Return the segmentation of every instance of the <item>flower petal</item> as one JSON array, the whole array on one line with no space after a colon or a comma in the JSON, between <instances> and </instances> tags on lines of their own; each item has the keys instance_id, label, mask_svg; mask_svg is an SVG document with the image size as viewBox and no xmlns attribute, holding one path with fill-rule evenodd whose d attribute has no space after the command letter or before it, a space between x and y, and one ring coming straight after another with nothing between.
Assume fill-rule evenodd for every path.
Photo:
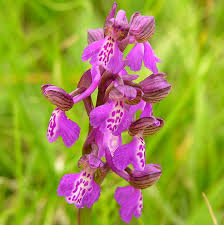
<instances>
[{"instance_id":1,"label":"flower petal","mask_svg":"<svg viewBox=\"0 0 224 225\"><path fill-rule=\"evenodd\" d=\"M154 73L158 73L158 69L156 65L156 63L162 62L155 54L150 44L148 43L150 42L145 42L144 45L144 60L143 58L145 66L149 69Z\"/></svg>"},{"instance_id":2,"label":"flower petal","mask_svg":"<svg viewBox=\"0 0 224 225\"><path fill-rule=\"evenodd\" d=\"M78 125L74 122L72 120L68 119L65 113L57 108L53 111L53 112L51 116L48 128L47 135L48 140L50 143L55 141L59 136L61 136L63 140L66 147L71 147L79 137L80 129Z\"/></svg>"},{"instance_id":3,"label":"flower petal","mask_svg":"<svg viewBox=\"0 0 224 225\"><path fill-rule=\"evenodd\" d=\"M142 213L143 203L142 194L141 190L133 188L132 186L129 186L125 187L118 187L116 190L114 197L118 204L121 205L120 211L120 215L122 220L127 223L130 223L131 220L133 215L137 218L140 217L141 213Z\"/></svg>"},{"instance_id":4,"label":"flower petal","mask_svg":"<svg viewBox=\"0 0 224 225\"><path fill-rule=\"evenodd\" d=\"M78 208L82 208L86 205L90 209L93 204L93 203L97 201L100 195L100 189L99 185L95 183L94 178L93 180L94 174L88 169L84 170L82 170L81 173L75 174L66 174L61 180L57 191L59 196L65 196L66 201L70 204L74 204Z\"/></svg>"},{"instance_id":5,"label":"flower petal","mask_svg":"<svg viewBox=\"0 0 224 225\"><path fill-rule=\"evenodd\" d=\"M107 36L104 40L104 42L101 49L100 50L98 56L98 60L99 64L103 66L106 69L116 74L122 70L124 66L123 58L123 54L119 49L117 43L117 42L113 37Z\"/></svg>"},{"instance_id":6,"label":"flower petal","mask_svg":"<svg viewBox=\"0 0 224 225\"><path fill-rule=\"evenodd\" d=\"M74 189L74 181L79 178L80 174L78 173L75 173L71 174L67 174L62 177L59 184L57 191L58 196L66 196L70 195L70 192L71 194L73 187Z\"/></svg>"},{"instance_id":7,"label":"flower petal","mask_svg":"<svg viewBox=\"0 0 224 225\"><path fill-rule=\"evenodd\" d=\"M143 57L144 57L144 45L141 43L137 43L128 54L125 61L126 61L126 65L129 66L132 71L139 71L141 69Z\"/></svg>"},{"instance_id":8,"label":"flower petal","mask_svg":"<svg viewBox=\"0 0 224 225\"><path fill-rule=\"evenodd\" d=\"M132 164L134 168L135 169L139 171L143 171L145 167L145 143L143 138L141 137L134 137L132 141L132 142L129 143L121 146L114 152L113 161L113 163L118 170L123 170L130 164Z\"/></svg>"},{"instance_id":9,"label":"flower petal","mask_svg":"<svg viewBox=\"0 0 224 225\"><path fill-rule=\"evenodd\" d=\"M117 148L121 146L122 142L122 140L121 135L117 136L115 136L109 132L106 132L104 136L103 141L104 148L108 148L112 157L114 156L114 153Z\"/></svg>"},{"instance_id":10,"label":"flower petal","mask_svg":"<svg viewBox=\"0 0 224 225\"><path fill-rule=\"evenodd\" d=\"M113 107L113 103L109 103L111 104L107 104L99 106L94 109L90 112L90 124L95 128L101 128L99 129L103 132L106 126L106 120L108 117Z\"/></svg>"},{"instance_id":11,"label":"flower petal","mask_svg":"<svg viewBox=\"0 0 224 225\"><path fill-rule=\"evenodd\" d=\"M84 49L82 56L82 60L85 61L93 57L96 57L98 52L99 52L101 48L104 41L104 39L101 40L93 42Z\"/></svg>"}]
</instances>

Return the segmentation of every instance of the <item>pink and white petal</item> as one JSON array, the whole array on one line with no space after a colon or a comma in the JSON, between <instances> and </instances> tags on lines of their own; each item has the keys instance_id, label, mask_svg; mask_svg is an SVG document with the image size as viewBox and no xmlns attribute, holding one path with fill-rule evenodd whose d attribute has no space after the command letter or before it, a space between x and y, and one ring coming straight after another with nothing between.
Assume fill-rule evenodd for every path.
<instances>
[{"instance_id":1,"label":"pink and white petal","mask_svg":"<svg viewBox=\"0 0 224 225\"><path fill-rule=\"evenodd\" d=\"M47 138L50 143L54 142L59 136L60 134L59 132L60 128L59 128L60 126L58 120L62 111L57 108L52 112L50 119L47 132Z\"/></svg>"},{"instance_id":2,"label":"pink and white petal","mask_svg":"<svg viewBox=\"0 0 224 225\"><path fill-rule=\"evenodd\" d=\"M60 122L60 134L66 147L71 147L76 141L79 138L80 128L76 123L66 117L65 113L63 113L63 115L59 118Z\"/></svg>"},{"instance_id":3,"label":"pink and white petal","mask_svg":"<svg viewBox=\"0 0 224 225\"><path fill-rule=\"evenodd\" d=\"M80 174L78 173L74 173L70 174L67 174L62 177L59 184L57 191L58 196L69 196L71 193L74 187L74 185L75 181L79 178Z\"/></svg>"},{"instance_id":4,"label":"pink and white petal","mask_svg":"<svg viewBox=\"0 0 224 225\"><path fill-rule=\"evenodd\" d=\"M130 143L123 145L116 149L115 153L114 151L113 162L114 166L119 170L124 170L128 165L133 163L135 155L136 148L138 147L138 141L134 138Z\"/></svg>"},{"instance_id":5,"label":"pink and white petal","mask_svg":"<svg viewBox=\"0 0 224 225\"><path fill-rule=\"evenodd\" d=\"M156 63L162 62L155 54L150 44L148 43L150 42L145 42L144 45L144 60L143 58L145 66L149 69L154 73L158 73L158 69Z\"/></svg>"},{"instance_id":6,"label":"pink and white petal","mask_svg":"<svg viewBox=\"0 0 224 225\"><path fill-rule=\"evenodd\" d=\"M99 106L94 109L90 112L90 124L95 128L102 128L100 127L104 128L106 123L106 119L107 119L113 107L113 103L109 103L111 104L107 104Z\"/></svg>"},{"instance_id":7,"label":"pink and white petal","mask_svg":"<svg viewBox=\"0 0 224 225\"><path fill-rule=\"evenodd\" d=\"M132 164L135 170L140 171L144 171L145 167L145 142L143 138L141 137L134 137L135 143L136 143L135 148L133 146L134 152L134 154L132 154Z\"/></svg>"},{"instance_id":8,"label":"pink and white petal","mask_svg":"<svg viewBox=\"0 0 224 225\"><path fill-rule=\"evenodd\" d=\"M68 119L64 111L62 111L57 108L53 111L53 112L51 116L48 128L47 134L47 138L50 143L55 141L59 136L62 136L62 138L66 147L71 147L79 137L80 129L78 125L74 122L72 120Z\"/></svg>"},{"instance_id":9,"label":"pink and white petal","mask_svg":"<svg viewBox=\"0 0 224 225\"><path fill-rule=\"evenodd\" d=\"M123 54L119 49L117 43L115 43L114 50L114 52L108 63L106 67L108 67L105 69L107 69L114 73L115 74L119 73L124 67Z\"/></svg>"},{"instance_id":10,"label":"pink and white petal","mask_svg":"<svg viewBox=\"0 0 224 225\"><path fill-rule=\"evenodd\" d=\"M91 183L92 190L85 195L82 202L83 202L83 206L85 205L89 208L91 208L94 203L99 200L101 190L99 185L96 183L95 182L93 179Z\"/></svg>"},{"instance_id":11,"label":"pink and white petal","mask_svg":"<svg viewBox=\"0 0 224 225\"><path fill-rule=\"evenodd\" d=\"M143 110L144 106L145 106L145 102L143 101L140 102L140 103L136 105L130 106L124 110L124 115L119 125L118 126L117 131L116 129L113 133L113 135L117 135L116 136L121 134L121 132L125 131L130 125L132 121L133 115L139 110Z\"/></svg>"},{"instance_id":12,"label":"pink and white petal","mask_svg":"<svg viewBox=\"0 0 224 225\"><path fill-rule=\"evenodd\" d=\"M96 55L97 55L101 48L104 42L104 39L101 40L93 42L84 49L82 56L82 60L85 61L91 58Z\"/></svg>"},{"instance_id":13,"label":"pink and white petal","mask_svg":"<svg viewBox=\"0 0 224 225\"><path fill-rule=\"evenodd\" d=\"M126 65L133 71L139 71L141 68L144 55L144 45L141 43L137 43L132 49L127 56L125 60Z\"/></svg>"},{"instance_id":14,"label":"pink and white petal","mask_svg":"<svg viewBox=\"0 0 224 225\"><path fill-rule=\"evenodd\" d=\"M123 221L127 223L130 223L131 220L133 215L137 218L141 215L142 209L142 195L141 190L133 188L132 186L128 186L126 187L120 187L116 189L115 196L114 196L116 201L121 205L120 211L120 215Z\"/></svg>"},{"instance_id":15,"label":"pink and white petal","mask_svg":"<svg viewBox=\"0 0 224 225\"><path fill-rule=\"evenodd\" d=\"M106 132L104 136L103 141L104 149L107 148L108 148L112 157L114 156L114 153L116 149L122 145L122 139L121 135L117 136L115 136L109 132Z\"/></svg>"},{"instance_id":16,"label":"pink and white petal","mask_svg":"<svg viewBox=\"0 0 224 225\"><path fill-rule=\"evenodd\" d=\"M120 123L117 128L113 133L113 135L117 136L119 135L129 127L132 121L132 116L133 114L126 110L124 110L124 115Z\"/></svg>"}]
</instances>

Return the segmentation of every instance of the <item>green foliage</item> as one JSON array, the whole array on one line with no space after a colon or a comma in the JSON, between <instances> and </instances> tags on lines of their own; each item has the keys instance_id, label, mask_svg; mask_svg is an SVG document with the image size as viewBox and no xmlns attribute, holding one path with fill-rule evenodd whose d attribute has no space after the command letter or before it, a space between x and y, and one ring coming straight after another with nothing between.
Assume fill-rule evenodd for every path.
<instances>
[{"instance_id":1,"label":"green foliage","mask_svg":"<svg viewBox=\"0 0 224 225\"><path fill-rule=\"evenodd\" d=\"M41 95L40 86L45 83L51 83L60 86L69 92L73 90L82 74L90 65L81 61L82 51L86 45L87 29L102 27L106 15L112 5L112 1L98 0L0 0L0 105L0 224L25 224L39 225L62 224L77 224L77 209L58 197L56 191L60 177L69 172L78 172L76 163L80 156L82 146L87 133L88 119L82 103L75 105L69 114L70 118L79 123L82 128L79 141L70 149L65 148L61 139L50 145L45 136L49 118L54 107ZM224 224L224 160L224 94L223 90L224 78L224 56L223 52L224 40L224 5L223 0L166 0L123 0L118 2L118 7L126 10L129 16L136 11L155 16L156 22L156 31L151 43L157 54L163 61L159 67L160 71L168 73L168 80L174 87L166 99L154 107L154 114L165 119L166 125L159 133L147 140L147 162L160 163L163 169L163 174L159 182L153 187L144 191L144 205L142 217L138 220L134 219L130 224L149 225L196 225L212 225L212 219L201 193L206 192L219 224ZM102 225L125 224L119 219L118 206L113 198L116 187L127 184L114 174L110 174L102 185L101 199L94 205L92 212L92 224ZM140 72L143 77L149 75L147 69Z\"/></svg>"}]
</instances>

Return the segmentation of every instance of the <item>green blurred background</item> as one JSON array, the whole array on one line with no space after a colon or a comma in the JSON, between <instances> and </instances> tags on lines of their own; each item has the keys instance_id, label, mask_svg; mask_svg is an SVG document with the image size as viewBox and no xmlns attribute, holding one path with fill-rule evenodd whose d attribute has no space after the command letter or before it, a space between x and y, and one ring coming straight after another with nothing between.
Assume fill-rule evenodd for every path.
<instances>
[{"instance_id":1,"label":"green blurred background","mask_svg":"<svg viewBox=\"0 0 224 225\"><path fill-rule=\"evenodd\" d=\"M56 189L60 179L65 173L78 172L77 161L81 154L81 149L87 133L88 119L82 103L78 103L68 114L70 118L79 123L82 128L79 141L70 149L65 149L61 139L50 145L45 137L50 115L54 107L41 95L40 86L45 83L51 83L60 86L69 92L75 89L78 81L84 71L90 67L89 63L81 61L82 52L87 44L87 29L102 27L104 20L112 5L112 0L0 0L0 151L0 224L64 225L77 223L77 209L65 202L64 198L57 197ZM163 61L159 66L159 70L168 74L168 80L173 86L171 93L164 101L154 106L154 114L166 121L165 127L157 134L147 139L147 162L160 163L163 169L163 175L155 186L143 191L144 199L143 213L140 219L133 219L131 225L213 225L202 191L206 194L219 224L224 224L224 106L224 93L223 89L224 77L224 0L123 0L118 2L118 9L125 9L129 18L137 10L143 14L156 16L156 31L150 42L156 53ZM100 200L93 206L92 224L101 225L123 224L119 217L119 208L113 197L116 187L127 185L117 176L111 173L103 183ZM148 71L143 69L140 73L142 77L149 75Z\"/></svg>"}]
</instances>

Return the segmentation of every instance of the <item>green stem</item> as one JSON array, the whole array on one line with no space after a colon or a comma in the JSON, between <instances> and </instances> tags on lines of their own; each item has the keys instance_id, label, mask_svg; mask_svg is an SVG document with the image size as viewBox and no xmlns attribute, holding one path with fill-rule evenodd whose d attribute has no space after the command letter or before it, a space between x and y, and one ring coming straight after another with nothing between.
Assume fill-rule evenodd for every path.
<instances>
[{"instance_id":1,"label":"green stem","mask_svg":"<svg viewBox=\"0 0 224 225\"><path fill-rule=\"evenodd\" d=\"M86 207L82 208L79 208L78 211L78 225L91 225L91 213L92 213L91 209L89 209Z\"/></svg>"}]
</instances>

